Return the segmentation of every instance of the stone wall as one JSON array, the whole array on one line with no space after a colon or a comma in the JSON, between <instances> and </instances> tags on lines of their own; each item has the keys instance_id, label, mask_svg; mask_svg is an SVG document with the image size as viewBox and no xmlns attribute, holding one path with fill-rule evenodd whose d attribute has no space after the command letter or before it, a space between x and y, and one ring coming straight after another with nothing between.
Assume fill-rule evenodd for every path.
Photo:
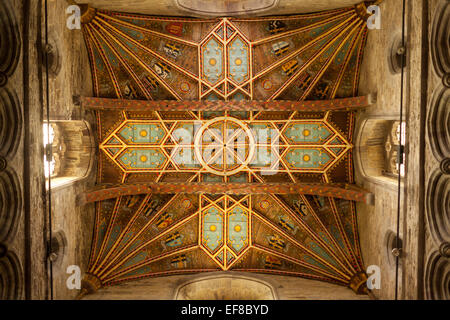
<instances>
[{"instance_id":1,"label":"stone wall","mask_svg":"<svg viewBox=\"0 0 450 320\"><path fill-rule=\"evenodd\" d=\"M353 5L360 2L359 0L304 0L300 1L296 0L243 0L239 1L231 0L220 0L216 1L210 0L89 0L76 0L77 3L88 3L94 7L101 9L155 15L206 17L232 15L226 10L234 15L252 16L259 15L275 15L294 14L319 11L340 8ZM239 2L239 5L235 4Z\"/></svg>"},{"instance_id":2,"label":"stone wall","mask_svg":"<svg viewBox=\"0 0 450 320\"><path fill-rule=\"evenodd\" d=\"M23 101L23 89L15 84L21 81L22 73L22 65L21 61L22 53L22 32L20 14L21 7L17 3L3 2L0 5L0 63L0 273L2 280L2 285L0 289L0 299L17 299L25 297L25 289L24 285L25 279L24 267L25 259L25 240L23 236L24 225L24 201L23 184L24 168L23 161L24 155L23 142L24 138Z\"/></svg>"},{"instance_id":3,"label":"stone wall","mask_svg":"<svg viewBox=\"0 0 450 320\"><path fill-rule=\"evenodd\" d=\"M428 74L426 104L426 132L424 154L424 178L425 182L424 211L425 215L424 220L423 269L423 298L430 299L439 299L450 300L450 294L449 278L450 272L450 198L450 106L450 59L449 55L450 49L448 41L449 34L448 25L450 21L450 2L442 0L431 1L428 12L429 26L428 33L430 49L427 55L428 65Z\"/></svg>"},{"instance_id":4,"label":"stone wall","mask_svg":"<svg viewBox=\"0 0 450 320\"><path fill-rule=\"evenodd\" d=\"M49 199L44 174L43 120L47 120L46 103L46 73L44 60L45 38L44 1L6 0L0 4L1 23L0 74L0 197L0 271L6 280L5 287L0 294L0 298L11 299L49 299L53 293L54 298L74 298L77 291L69 291L65 284L67 277L65 270L68 265L79 265L82 270L87 267L94 216L94 207L78 207L74 196L95 183L95 170L85 179L67 187L53 190ZM56 67L50 65L49 90L49 119L54 120L87 120L95 130L94 114L83 112L73 101L73 95L92 95L92 87L88 60L81 31L66 29L67 2L48 0L49 40L58 56ZM67 239L66 256L59 265L53 267L53 290L51 286L50 263L47 258L50 236L48 203L52 208L52 231L63 230Z\"/></svg>"},{"instance_id":5,"label":"stone wall","mask_svg":"<svg viewBox=\"0 0 450 320\"><path fill-rule=\"evenodd\" d=\"M208 274L180 275L145 279L109 287L103 288L93 294L85 296L84 300L100 300L107 299L130 300L142 300L153 299L157 300L174 299L179 288L185 284L194 281L211 277L225 276L238 278L243 277L263 282L271 286L277 299L284 300L354 300L359 299L364 300L369 299L367 295L356 295L351 289L344 287L319 281L310 280L294 277L236 272L216 272ZM215 297L210 297L210 299L215 299Z\"/></svg>"},{"instance_id":6,"label":"stone wall","mask_svg":"<svg viewBox=\"0 0 450 320\"><path fill-rule=\"evenodd\" d=\"M49 81L50 120L85 120L90 126L95 141L96 124L94 114L84 111L74 100L73 96L92 96L92 86L89 62L81 30L71 30L66 27L67 14L66 9L70 4L65 1L48 1L49 41L57 52L59 66L56 73L50 74ZM53 265L53 286L55 299L73 299L79 291L69 290L66 285L66 281L69 276L66 272L68 266L74 265L79 266L83 273L87 268L95 213L94 205L80 207L76 201L76 196L95 184L96 176L96 159L86 178L51 190L52 220L52 228L54 232L60 231L64 232L67 242L64 255L60 263Z\"/></svg>"},{"instance_id":7,"label":"stone wall","mask_svg":"<svg viewBox=\"0 0 450 320\"><path fill-rule=\"evenodd\" d=\"M399 270L398 299L448 299L449 250L448 209L449 179L448 172L449 143L448 120L449 105L448 92L449 53L447 24L449 14L448 1L407 1L406 12L406 62L404 84L404 101L403 119L406 123L406 175L402 182L400 192L400 236L403 243ZM376 105L359 114L359 124L366 119L399 119L401 77L399 73L395 74L389 64L391 45L401 33L401 4L385 1L381 6L382 30L370 32L361 75L360 94L376 91L378 100ZM356 164L356 177L358 183L375 194L375 206L358 205L358 213L362 252L366 265L378 265L381 269L381 290L374 290L375 297L392 300L395 296L395 265L387 249L387 231L396 231L398 200L396 183L386 183L363 175Z\"/></svg>"},{"instance_id":8,"label":"stone wall","mask_svg":"<svg viewBox=\"0 0 450 320\"><path fill-rule=\"evenodd\" d=\"M359 129L365 120L399 119L400 94L401 74L391 72L388 59L392 43L401 33L401 25L402 9L400 1L385 1L380 5L381 19L381 30L374 29L369 31L360 78L359 94L363 95L371 93L377 93L377 103L358 113L355 134L362 134ZM373 289L374 296L381 299L393 299L395 292L395 267L389 262L388 255L385 249L385 235L389 230L396 231L397 198L397 181L385 181L365 175L358 164L359 150L355 148L355 173L356 183L375 194L375 201L373 205L357 204L357 211L362 254L365 266L375 265L381 268L381 289ZM354 140L358 143L360 137L356 136ZM373 153L367 156L372 157Z\"/></svg>"},{"instance_id":9,"label":"stone wall","mask_svg":"<svg viewBox=\"0 0 450 320\"><path fill-rule=\"evenodd\" d=\"M0 142L1 161L4 165L0 169L1 183L8 187L0 192L5 198L0 201L1 222L2 226L0 252L0 271L6 283L0 298L11 299L45 299L49 293L45 243L48 227L45 203L45 186L43 166L42 125L43 108L42 95L42 65L38 63L41 44L40 38L41 22L37 13L38 1L7 0L1 3L0 10L2 26L0 28L1 37L0 62L0 88L2 99L0 107L4 122L1 131L6 134ZM3 231L5 226L7 231L5 236Z\"/></svg>"}]
</instances>

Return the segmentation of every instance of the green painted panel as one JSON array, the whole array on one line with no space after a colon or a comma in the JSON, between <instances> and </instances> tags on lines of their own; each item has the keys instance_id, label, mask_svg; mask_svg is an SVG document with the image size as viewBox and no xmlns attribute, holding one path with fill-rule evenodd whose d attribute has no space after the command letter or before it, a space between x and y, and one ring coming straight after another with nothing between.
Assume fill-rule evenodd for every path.
<instances>
[{"instance_id":1,"label":"green painted panel","mask_svg":"<svg viewBox=\"0 0 450 320\"><path fill-rule=\"evenodd\" d=\"M294 123L289 125L284 132L284 135L289 142L296 144L307 144L311 143L318 144L323 144L327 140L333 135L332 131L325 125L322 123Z\"/></svg>"},{"instance_id":2,"label":"green painted panel","mask_svg":"<svg viewBox=\"0 0 450 320\"><path fill-rule=\"evenodd\" d=\"M145 123L141 124L132 123L130 124L126 124L119 133L120 137L123 138L126 143L143 144L159 144L166 134L162 127L158 124Z\"/></svg>"},{"instance_id":3,"label":"green painted panel","mask_svg":"<svg viewBox=\"0 0 450 320\"><path fill-rule=\"evenodd\" d=\"M207 247L211 253L223 245L223 215L218 209L214 207L209 207L203 214L203 234L202 241L203 245Z\"/></svg>"},{"instance_id":4,"label":"green painted panel","mask_svg":"<svg viewBox=\"0 0 450 320\"><path fill-rule=\"evenodd\" d=\"M238 206L236 206L229 212L228 217L228 246L232 248L237 254L241 252L248 244L248 229L247 225L248 221L248 213Z\"/></svg>"},{"instance_id":5,"label":"green painted panel","mask_svg":"<svg viewBox=\"0 0 450 320\"><path fill-rule=\"evenodd\" d=\"M325 149L321 148L291 148L284 157L285 160L291 168L298 169L316 169L321 170L325 168L333 159L333 158Z\"/></svg>"},{"instance_id":6,"label":"green painted panel","mask_svg":"<svg viewBox=\"0 0 450 320\"><path fill-rule=\"evenodd\" d=\"M163 154L161 150L157 148L139 149L131 148L127 148L118 158L119 162L127 169L157 169L162 167L167 160L167 157Z\"/></svg>"}]
</instances>

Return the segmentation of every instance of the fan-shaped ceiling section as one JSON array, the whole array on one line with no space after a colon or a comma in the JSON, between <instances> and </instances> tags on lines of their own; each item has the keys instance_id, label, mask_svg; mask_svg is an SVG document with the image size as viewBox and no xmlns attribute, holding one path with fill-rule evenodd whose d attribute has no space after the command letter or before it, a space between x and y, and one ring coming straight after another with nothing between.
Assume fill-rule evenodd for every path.
<instances>
[{"instance_id":1,"label":"fan-shaped ceiling section","mask_svg":"<svg viewBox=\"0 0 450 320\"><path fill-rule=\"evenodd\" d=\"M224 276L208 277L190 282L181 286L177 291L175 298L177 300L258 300L275 300L276 298L275 291L271 285L260 280L241 276Z\"/></svg>"},{"instance_id":2,"label":"fan-shaped ceiling section","mask_svg":"<svg viewBox=\"0 0 450 320\"><path fill-rule=\"evenodd\" d=\"M90 9L83 15L83 29L91 61L96 96L132 99L177 100L277 100L313 100L356 96L361 58L365 43L367 28L363 18L359 14L365 10L364 3L358 6L310 14L279 17L268 17L253 19L226 18L214 19L196 19L144 16Z\"/></svg>"},{"instance_id":3,"label":"fan-shaped ceiling section","mask_svg":"<svg viewBox=\"0 0 450 320\"><path fill-rule=\"evenodd\" d=\"M85 287L96 288L147 277L186 273L226 270L247 271L296 276L325 281L350 287L358 293L364 292L365 276L360 254L354 202L321 197L299 195L282 197L273 195L249 195L243 196L178 194L174 195L142 195L117 198L99 203L88 275L84 281Z\"/></svg>"}]
</instances>

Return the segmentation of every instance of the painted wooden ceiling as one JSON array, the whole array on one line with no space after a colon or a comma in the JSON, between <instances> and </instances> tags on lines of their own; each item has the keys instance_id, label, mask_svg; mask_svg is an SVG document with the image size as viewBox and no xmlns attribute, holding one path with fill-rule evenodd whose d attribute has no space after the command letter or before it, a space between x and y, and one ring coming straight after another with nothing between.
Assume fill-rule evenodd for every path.
<instances>
[{"instance_id":1,"label":"painted wooden ceiling","mask_svg":"<svg viewBox=\"0 0 450 320\"><path fill-rule=\"evenodd\" d=\"M354 282L355 276L362 272L363 268L356 225L355 205L352 201L303 195L289 196L261 195L244 195L240 196L176 194L172 195L141 195L112 199L97 203L98 211L88 274L94 275L103 286L112 285L145 277L224 270L246 271L297 276L326 281L346 286L355 285L355 291L360 290L359 284Z\"/></svg>"},{"instance_id":2,"label":"painted wooden ceiling","mask_svg":"<svg viewBox=\"0 0 450 320\"><path fill-rule=\"evenodd\" d=\"M193 19L145 16L89 9L83 15L83 30L91 62L94 92L97 97L138 100L311 100L352 97L357 95L359 72L367 31L361 12L366 8L362 5L306 15L249 19L226 18L214 19ZM233 195L200 193L194 195L187 190L182 193L121 196L97 202L96 220L89 267L83 283L86 291L144 277L222 270L237 270L299 276L348 286L358 293L365 292L365 275L360 251L354 201L300 194L284 195L270 193ZM354 111L296 112L238 111L128 111L97 110L99 142L99 183L188 182L234 182L253 183L288 182L353 183L352 146Z\"/></svg>"},{"instance_id":3,"label":"painted wooden ceiling","mask_svg":"<svg viewBox=\"0 0 450 320\"><path fill-rule=\"evenodd\" d=\"M356 96L359 70L368 28L354 7L298 16L272 17L253 19L226 18L206 20L143 16L97 10L83 28L91 58L95 92L97 96L123 98L164 100L168 99L187 100L245 99L258 100L308 100Z\"/></svg>"},{"instance_id":4,"label":"painted wooden ceiling","mask_svg":"<svg viewBox=\"0 0 450 320\"><path fill-rule=\"evenodd\" d=\"M277 182L329 182L352 183L352 168L351 153L353 149L352 138L354 116L352 112L321 112L308 114L308 119L304 114L293 112L285 112L278 114L267 112L143 112L123 111L115 112L103 111L98 113L98 125L100 136L99 182L106 183L157 182Z\"/></svg>"}]
</instances>

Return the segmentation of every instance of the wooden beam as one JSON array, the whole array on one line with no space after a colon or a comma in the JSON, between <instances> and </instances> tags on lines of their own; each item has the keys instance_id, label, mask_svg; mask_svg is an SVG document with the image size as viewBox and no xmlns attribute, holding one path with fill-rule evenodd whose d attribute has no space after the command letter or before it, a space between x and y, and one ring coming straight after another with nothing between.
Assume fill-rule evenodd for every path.
<instances>
[{"instance_id":1,"label":"wooden beam","mask_svg":"<svg viewBox=\"0 0 450 320\"><path fill-rule=\"evenodd\" d=\"M339 198L361 202L370 203L373 196L373 194L354 185L345 184L321 183L145 183L141 184L118 184L114 185L110 184L101 185L80 195L78 200L81 205L88 203L100 201L123 196L154 193L159 194L169 193L172 194L181 193L198 194L200 193L213 194L305 194Z\"/></svg>"},{"instance_id":2,"label":"wooden beam","mask_svg":"<svg viewBox=\"0 0 450 320\"><path fill-rule=\"evenodd\" d=\"M96 110L156 111L256 111L288 111L311 112L336 111L345 111L353 109L364 108L374 103L376 99L376 94L370 94L365 96L328 100L290 101L254 101L187 101L165 100L152 101L146 100L131 100L90 97L81 97L81 103L84 108Z\"/></svg>"}]
</instances>

